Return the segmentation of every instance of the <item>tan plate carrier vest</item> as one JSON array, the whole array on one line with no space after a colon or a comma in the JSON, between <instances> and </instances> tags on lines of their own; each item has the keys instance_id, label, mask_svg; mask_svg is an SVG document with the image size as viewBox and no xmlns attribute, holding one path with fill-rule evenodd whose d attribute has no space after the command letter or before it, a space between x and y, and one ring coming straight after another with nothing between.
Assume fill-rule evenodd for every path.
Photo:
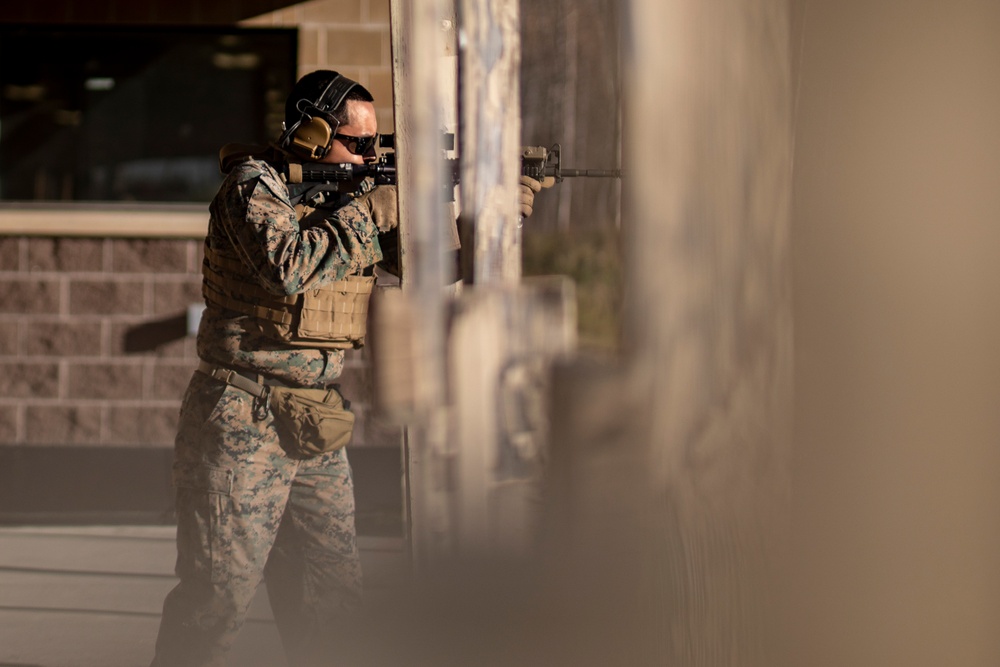
<instances>
[{"instance_id":1,"label":"tan plate carrier vest","mask_svg":"<svg viewBox=\"0 0 1000 667\"><path fill-rule=\"evenodd\" d=\"M253 317L265 336L289 345L315 348L344 349L361 347L364 343L369 300L375 281L375 276L350 275L341 280L298 294L287 296L276 295L250 282L222 275L217 269L223 269L236 275L243 275L247 271L239 260L223 256L206 245L203 267L203 294L207 303Z\"/></svg>"}]
</instances>

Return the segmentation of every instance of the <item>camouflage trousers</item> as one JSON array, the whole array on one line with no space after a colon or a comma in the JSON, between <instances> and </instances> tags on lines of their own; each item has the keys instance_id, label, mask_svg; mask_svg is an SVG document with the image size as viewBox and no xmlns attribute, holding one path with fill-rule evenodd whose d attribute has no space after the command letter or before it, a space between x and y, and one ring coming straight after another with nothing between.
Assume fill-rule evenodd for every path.
<instances>
[{"instance_id":1,"label":"camouflage trousers","mask_svg":"<svg viewBox=\"0 0 1000 667\"><path fill-rule=\"evenodd\" d=\"M259 583L263 577L276 622L290 665L308 664L339 629L339 624L361 608L361 571L355 535L353 484L345 449L304 460L290 457L284 450L270 413L260 420L254 417L254 397L241 390L196 372L184 397L175 448L174 479L177 495L177 586L166 596L152 667L213 667L227 664L227 656L241 628Z\"/></svg>"}]
</instances>

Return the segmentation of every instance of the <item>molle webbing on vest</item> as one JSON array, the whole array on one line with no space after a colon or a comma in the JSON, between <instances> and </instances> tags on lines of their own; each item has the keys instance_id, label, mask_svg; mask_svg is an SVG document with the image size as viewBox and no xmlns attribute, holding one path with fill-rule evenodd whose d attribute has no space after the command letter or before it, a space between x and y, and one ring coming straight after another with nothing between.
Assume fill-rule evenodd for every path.
<instances>
[{"instance_id":1,"label":"molle webbing on vest","mask_svg":"<svg viewBox=\"0 0 1000 667\"><path fill-rule=\"evenodd\" d=\"M239 276L246 271L240 261L222 256L206 245L203 267L203 294L206 302L225 309L254 317L264 335L290 345L321 348L344 349L363 345L366 329L368 303L375 281L374 276L347 276L341 280L312 289L300 294L285 296L276 295L244 279L224 275L215 268L227 269Z\"/></svg>"},{"instance_id":2,"label":"molle webbing on vest","mask_svg":"<svg viewBox=\"0 0 1000 667\"><path fill-rule=\"evenodd\" d=\"M220 275L207 266L203 264L203 295L206 300L225 309L287 325L291 325L293 321L292 310L297 299L295 295L286 301L252 285Z\"/></svg>"},{"instance_id":3,"label":"molle webbing on vest","mask_svg":"<svg viewBox=\"0 0 1000 667\"><path fill-rule=\"evenodd\" d=\"M224 268L237 275L244 273L245 269L239 260L226 257L205 245L205 261L202 268L203 278L203 295L218 306L258 318L262 318L287 325L292 323L292 309L298 299L296 295L280 296L267 291L255 284L222 275L214 267Z\"/></svg>"},{"instance_id":4,"label":"molle webbing on vest","mask_svg":"<svg viewBox=\"0 0 1000 667\"><path fill-rule=\"evenodd\" d=\"M361 340L365 337L369 299L375 282L375 276L348 276L344 279L304 293L298 330L301 335L313 338L323 338Z\"/></svg>"}]
</instances>

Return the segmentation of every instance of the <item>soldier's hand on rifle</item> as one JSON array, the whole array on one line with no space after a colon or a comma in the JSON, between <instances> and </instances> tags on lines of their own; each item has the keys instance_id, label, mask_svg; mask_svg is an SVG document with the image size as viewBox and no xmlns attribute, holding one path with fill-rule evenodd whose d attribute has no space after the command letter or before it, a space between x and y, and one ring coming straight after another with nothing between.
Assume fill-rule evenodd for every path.
<instances>
[{"instance_id":1,"label":"soldier's hand on rifle","mask_svg":"<svg viewBox=\"0 0 1000 667\"><path fill-rule=\"evenodd\" d=\"M533 213L533 205L535 193L539 192L543 185L537 180L528 176L520 175L519 196L519 206L520 214L523 218L527 218Z\"/></svg>"},{"instance_id":2,"label":"soldier's hand on rifle","mask_svg":"<svg viewBox=\"0 0 1000 667\"><path fill-rule=\"evenodd\" d=\"M373 219L380 233L384 233L398 226L397 189L395 185L379 185L362 197L367 204Z\"/></svg>"}]
</instances>

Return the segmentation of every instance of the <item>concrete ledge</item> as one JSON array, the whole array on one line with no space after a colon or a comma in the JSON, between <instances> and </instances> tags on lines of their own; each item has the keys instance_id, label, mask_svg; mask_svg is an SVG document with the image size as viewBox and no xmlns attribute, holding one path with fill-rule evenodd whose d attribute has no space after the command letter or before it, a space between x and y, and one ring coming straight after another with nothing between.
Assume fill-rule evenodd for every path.
<instances>
[{"instance_id":1,"label":"concrete ledge","mask_svg":"<svg viewBox=\"0 0 1000 667\"><path fill-rule=\"evenodd\" d=\"M78 237L179 238L202 239L207 231L208 217L208 205L115 206L111 205L97 206L78 203L66 206L48 205L0 206L0 234L7 235Z\"/></svg>"}]
</instances>

